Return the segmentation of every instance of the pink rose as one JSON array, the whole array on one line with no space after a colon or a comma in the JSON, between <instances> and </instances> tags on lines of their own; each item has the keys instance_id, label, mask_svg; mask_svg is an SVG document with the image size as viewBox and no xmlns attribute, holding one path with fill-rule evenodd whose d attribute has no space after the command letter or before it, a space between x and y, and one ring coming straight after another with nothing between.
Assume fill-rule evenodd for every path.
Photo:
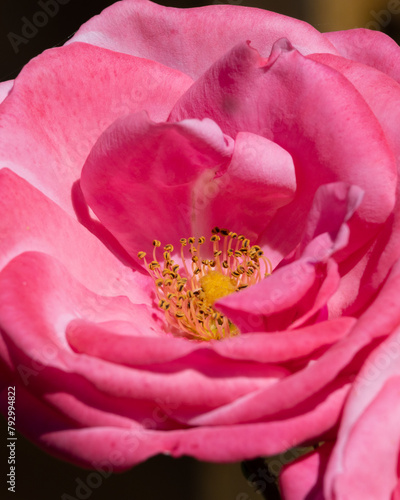
<instances>
[{"instance_id":1,"label":"pink rose","mask_svg":"<svg viewBox=\"0 0 400 500\"><path fill-rule=\"evenodd\" d=\"M400 47L381 33L364 30L322 34L300 21L258 9L218 5L186 10L167 8L142 0L127 0L115 4L84 25L64 47L49 50L30 62L15 81L0 85L0 121L1 195L0 352L3 386L16 386L19 430L50 452L87 467L103 464L120 471L159 453L193 456L208 461L232 461L277 454L297 445L325 442L317 451L287 467L282 476L283 494L288 500L306 498L310 491L329 499L399 498L398 475L398 358L370 383L365 383L369 366L396 334L399 320L399 268L393 267L400 254L397 166L400 149ZM371 424L374 431L367 442L382 455L390 448L390 465L374 497L358 485L372 468L362 469L363 437ZM389 421L390 440L378 415L395 412Z\"/></svg>"}]
</instances>

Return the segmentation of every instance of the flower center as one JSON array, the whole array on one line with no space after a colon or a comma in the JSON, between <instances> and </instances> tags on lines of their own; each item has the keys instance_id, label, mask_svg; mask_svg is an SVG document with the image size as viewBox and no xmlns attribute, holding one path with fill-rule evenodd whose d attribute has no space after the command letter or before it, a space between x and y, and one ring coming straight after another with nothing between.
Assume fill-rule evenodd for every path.
<instances>
[{"instance_id":1,"label":"flower center","mask_svg":"<svg viewBox=\"0 0 400 500\"><path fill-rule=\"evenodd\" d=\"M206 241L204 235L197 240L193 237L181 239L180 255L182 263L182 267L171 258L174 247L170 243L163 247L163 262L157 259L156 251L161 245L160 241L154 239L153 261L147 262L145 252L138 252L138 258L144 260L144 265L155 283L159 307L164 310L166 319L173 333L197 341L219 340L240 334L239 330L229 319L214 308L214 303L221 298L257 283L272 273L272 265L258 245L250 246L250 240L242 235L215 227L211 236L213 259L203 259L201 255L201 247ZM190 256L185 254L185 247Z\"/></svg>"}]
</instances>

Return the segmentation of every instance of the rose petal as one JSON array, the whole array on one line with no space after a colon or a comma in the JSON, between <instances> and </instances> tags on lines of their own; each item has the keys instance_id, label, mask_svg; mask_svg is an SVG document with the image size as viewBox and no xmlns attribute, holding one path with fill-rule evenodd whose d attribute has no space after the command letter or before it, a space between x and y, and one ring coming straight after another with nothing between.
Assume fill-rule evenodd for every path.
<instances>
[{"instance_id":1,"label":"rose petal","mask_svg":"<svg viewBox=\"0 0 400 500\"><path fill-rule=\"evenodd\" d=\"M330 304L331 310L335 310L338 314L348 306L347 299L349 292L353 287L353 293L358 293L357 300L347 312L351 314L359 309L379 288L386 277L389 270L400 255L399 228L400 221L398 215L400 211L398 205L400 197L400 192L398 187L396 207L394 208L392 216L388 219L379 235L379 239L372 242L372 246L365 247L362 252L357 255L355 261L351 260L345 264L347 274L342 278L341 287L346 293L339 292ZM310 57L339 71L354 84L374 113L381 124L388 142L392 149L399 165L400 159L400 87L393 79L371 67L349 61L343 58L326 54L317 54ZM376 92L377 87L380 91Z\"/></svg>"},{"instance_id":2,"label":"rose petal","mask_svg":"<svg viewBox=\"0 0 400 500\"><path fill-rule=\"evenodd\" d=\"M244 375L234 363L226 363L225 376L217 377L207 369L207 357L192 366L189 362L172 371L154 367L150 370L121 365L73 352L66 339L66 331L70 322L78 318L99 322L120 321L133 323L132 330L137 333L148 330L161 337L165 336L160 319L161 312L147 306L131 304L126 297L103 297L95 295L75 281L57 261L43 254L33 252L23 254L13 260L0 274L0 320L6 344L12 351L12 357L16 370L19 362L29 366L29 360L44 367L35 379L38 390L46 387L46 376L59 383L58 390L67 390L64 384L68 384L68 377L64 377L65 373L74 374L77 378L91 382L100 392L114 397L131 399L133 405L135 401L151 403L161 398L171 398L183 412L194 413L226 403L248 393L270 385L287 374L287 369L264 364L259 370L254 370L252 376ZM180 347L181 343L177 343L176 358L182 354ZM56 285L59 293L53 294ZM46 352L51 349L51 356Z\"/></svg>"},{"instance_id":3,"label":"rose petal","mask_svg":"<svg viewBox=\"0 0 400 500\"><path fill-rule=\"evenodd\" d=\"M400 444L400 433L398 424L400 416L400 328L397 328L371 355L366 361L353 387L346 405L336 445L328 469L325 483L327 499L339 497L345 493L356 500L366 498L390 498L398 483L397 467ZM385 464L379 468L379 481L376 481L377 464Z\"/></svg>"},{"instance_id":4,"label":"rose petal","mask_svg":"<svg viewBox=\"0 0 400 500\"><path fill-rule=\"evenodd\" d=\"M231 142L222 133L216 124L210 120L187 120L176 124L152 123L144 112L119 120L102 135L86 161L82 172L81 185L87 202L101 221L117 238L129 253L136 256L138 251L152 251L152 240L162 239L164 245L168 243L180 248L179 240L183 237L200 236L196 227L197 219L201 219L201 211L193 205L193 192L199 189L198 184L204 176L208 177L223 169L230 158L232 150Z\"/></svg>"},{"instance_id":5,"label":"rose petal","mask_svg":"<svg viewBox=\"0 0 400 500\"><path fill-rule=\"evenodd\" d=\"M9 81L0 82L0 103L7 97L13 86L14 82L13 80L7 80Z\"/></svg>"},{"instance_id":6,"label":"rose petal","mask_svg":"<svg viewBox=\"0 0 400 500\"><path fill-rule=\"evenodd\" d=\"M241 360L243 359L257 362L280 363L305 356L312 356L312 353L319 349L328 347L342 338L346 337L356 321L354 318L341 318L328 321L323 324L318 323L310 326L305 326L295 331L286 330L282 332L264 333L249 333L244 336L235 337L219 343L214 346L214 350L225 357Z\"/></svg>"},{"instance_id":7,"label":"rose petal","mask_svg":"<svg viewBox=\"0 0 400 500\"><path fill-rule=\"evenodd\" d=\"M74 320L67 325L66 335L70 346L77 352L121 364L140 365L146 365L171 361L176 358L184 356L197 348L196 344L191 344L183 339L167 337L163 338L145 331L136 323L118 323L114 321L101 325L80 320Z\"/></svg>"},{"instance_id":8,"label":"rose petal","mask_svg":"<svg viewBox=\"0 0 400 500\"><path fill-rule=\"evenodd\" d=\"M35 402L30 404L28 398L23 398L28 404L21 404L20 426L28 436L56 455L90 467L101 463L113 466L113 470L124 470L158 453L170 454L174 456L190 455L204 461L229 462L252 458L265 454L272 455L283 451L320 433L323 428L337 418L336 412L348 391L347 387L340 391L330 394L325 402L312 411L284 421L274 421L266 423L221 427L207 427L163 432L134 427L130 429L107 427L72 429L55 413ZM38 436L32 427L34 420L29 417L32 406L40 416L41 430ZM155 414L148 420L147 424L156 424L159 416Z\"/></svg>"},{"instance_id":9,"label":"rose petal","mask_svg":"<svg viewBox=\"0 0 400 500\"><path fill-rule=\"evenodd\" d=\"M79 177L84 161L98 137L116 118L145 108L153 119L162 120L166 118L176 100L191 85L191 79L187 76L153 62L113 52L86 44L76 44L47 51L30 62L15 80L12 93L2 104L2 113L0 117L1 138L0 143L0 160L3 167L8 167L23 177L54 201L72 213L71 198L71 187Z\"/></svg>"},{"instance_id":10,"label":"rose petal","mask_svg":"<svg viewBox=\"0 0 400 500\"><path fill-rule=\"evenodd\" d=\"M218 177L214 176L204 181L200 194L194 201L194 206L202 211L200 221L197 226L200 233L207 234L211 228L216 226L229 229L239 234L242 233L254 243L278 209L292 201L296 190L296 177L292 158L286 151L274 143L258 135L239 131L235 141L232 159L225 172Z\"/></svg>"},{"instance_id":11,"label":"rose petal","mask_svg":"<svg viewBox=\"0 0 400 500\"><path fill-rule=\"evenodd\" d=\"M366 29L354 29L350 30L325 33L324 35L336 48L340 55L348 59L362 63L373 67L387 74L396 81L400 83L400 50L398 44L391 38L387 35L378 31ZM381 57L383 53L386 57Z\"/></svg>"},{"instance_id":12,"label":"rose petal","mask_svg":"<svg viewBox=\"0 0 400 500\"><path fill-rule=\"evenodd\" d=\"M239 42L248 39L262 52L268 53L276 40L289 35L293 43L302 53L321 52L337 53L324 36L308 24L298 20L260 9L223 5L214 5L200 8L182 9L169 8L144 0L125 1L114 4L82 26L67 44L81 41L113 50L157 61L170 67L178 69L194 78L198 77L215 61Z\"/></svg>"},{"instance_id":13,"label":"rose petal","mask_svg":"<svg viewBox=\"0 0 400 500\"><path fill-rule=\"evenodd\" d=\"M84 285L99 294L109 296L127 295L134 302L150 303L149 280L146 276L134 271L120 263L105 246L89 233L72 217L36 189L8 169L1 169L0 174L0 190L2 194L0 201L1 212L8 215L0 218L0 268L4 267L13 258L26 251L36 251L43 252L56 258L64 264L72 275Z\"/></svg>"},{"instance_id":14,"label":"rose petal","mask_svg":"<svg viewBox=\"0 0 400 500\"><path fill-rule=\"evenodd\" d=\"M281 490L284 496L285 500L325 500L323 493L323 477L332 447L333 446L329 443L320 447L312 453L306 455L284 467L280 474L279 481Z\"/></svg>"},{"instance_id":15,"label":"rose petal","mask_svg":"<svg viewBox=\"0 0 400 500\"><path fill-rule=\"evenodd\" d=\"M397 176L395 160L378 121L354 86L338 72L304 57L287 42L280 40L275 46L268 61L263 60L256 51L245 44L239 45L217 62L201 77L192 86L177 103L168 119L174 121L189 117L209 117L216 121L224 132L234 137L243 130L261 135L277 143L292 155L296 169L297 187L297 196L293 202L279 210L263 235L261 243L284 256L297 245L315 191L320 185L337 180L361 187L365 193L363 202L357 211L358 227L357 238L352 244L359 247L374 236L394 207Z\"/></svg>"},{"instance_id":16,"label":"rose petal","mask_svg":"<svg viewBox=\"0 0 400 500\"><path fill-rule=\"evenodd\" d=\"M364 358L357 358L356 354L362 350L367 351L372 349L375 341L389 334L400 322L400 310L397 303L397 295L400 284L400 262L392 270L387 281L378 296L370 307L357 322L352 330L317 359L298 372L265 389L249 395L228 407L226 411L220 408L217 416L225 422L246 421L250 415L254 418L263 418L294 407L303 401L305 392L309 398L336 379L346 366L349 374L357 373ZM324 323L319 323L320 329L324 328ZM345 372L345 377L353 377Z\"/></svg>"},{"instance_id":17,"label":"rose petal","mask_svg":"<svg viewBox=\"0 0 400 500\"><path fill-rule=\"evenodd\" d=\"M318 312L328 301L337 289L340 282L337 266L334 262L329 260L332 254L342 249L347 245L349 231L346 224L360 203L363 194L359 188L341 183L320 186L315 195L312 207L305 224L305 229L296 253L297 261L292 257L281 262L271 275L257 284L244 290L239 294L233 294L218 301L216 305L243 333L258 330L271 331L297 327Z\"/></svg>"}]
</instances>

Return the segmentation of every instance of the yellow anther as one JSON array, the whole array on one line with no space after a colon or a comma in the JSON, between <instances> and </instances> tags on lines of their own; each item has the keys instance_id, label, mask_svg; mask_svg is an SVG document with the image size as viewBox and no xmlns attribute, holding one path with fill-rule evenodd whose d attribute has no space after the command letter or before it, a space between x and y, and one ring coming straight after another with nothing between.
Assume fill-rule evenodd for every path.
<instances>
[{"instance_id":1,"label":"yellow anther","mask_svg":"<svg viewBox=\"0 0 400 500\"><path fill-rule=\"evenodd\" d=\"M166 311L167 310L170 308L170 304L166 301L163 299L162 298L159 302L159 307L164 310Z\"/></svg>"},{"instance_id":2,"label":"yellow anther","mask_svg":"<svg viewBox=\"0 0 400 500\"><path fill-rule=\"evenodd\" d=\"M159 306L165 313L166 322L171 326L171 332L175 335L180 333L190 339L197 340L219 340L239 334L238 328L226 317L212 306L216 301L234 292L238 292L270 275L272 271L272 265L258 245L251 246L249 239L223 228L214 227L210 240L213 244L213 260L202 258L200 248L206 241L206 237L202 236L196 239L192 236L180 239L179 265L170 257L174 249L173 245L168 244L163 247L163 259L160 264L156 249L162 245L158 239L153 241L152 261L148 263L144 260L144 265L155 283ZM139 259L145 259L146 252L138 252ZM238 238L241 244L237 241L233 246L233 240ZM223 244L218 244L223 237Z\"/></svg>"}]
</instances>

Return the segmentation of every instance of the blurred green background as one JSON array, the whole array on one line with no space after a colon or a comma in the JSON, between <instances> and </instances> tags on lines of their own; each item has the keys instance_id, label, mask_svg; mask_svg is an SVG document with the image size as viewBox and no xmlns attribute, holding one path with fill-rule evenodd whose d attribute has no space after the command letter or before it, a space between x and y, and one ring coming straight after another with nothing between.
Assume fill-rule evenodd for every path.
<instances>
[{"instance_id":1,"label":"blurred green background","mask_svg":"<svg viewBox=\"0 0 400 500\"><path fill-rule=\"evenodd\" d=\"M76 487L91 480L90 472L59 461L39 450L20 436L17 443L17 493L9 497L20 500L36 499L47 500L65 499L82 498L93 500L258 500L260 496L249 487L242 475L239 464L211 464L199 462L191 458L173 459L163 456L156 457L125 473L103 478L98 486L92 488L88 496L76 497ZM23 16L29 19L40 9L36 0L1 0L0 13L0 81L14 78L26 62L47 48L62 44L87 20L113 2L109 0L86 1L78 0L65 0L58 14L53 18L25 45L21 44L16 54L7 36L10 32L20 34ZM400 14L389 14L388 5L400 5L400 0L263 0L230 0L230 3L248 5L270 10L308 21L321 31L331 31L356 27L365 27L382 30L399 42L400 36ZM161 4L179 7L190 7L206 5L204 1L166 0ZM0 469L6 471L5 421L1 420L3 441ZM0 498L7 498L5 472L1 475ZM212 3L229 3L217 0Z\"/></svg>"}]
</instances>

